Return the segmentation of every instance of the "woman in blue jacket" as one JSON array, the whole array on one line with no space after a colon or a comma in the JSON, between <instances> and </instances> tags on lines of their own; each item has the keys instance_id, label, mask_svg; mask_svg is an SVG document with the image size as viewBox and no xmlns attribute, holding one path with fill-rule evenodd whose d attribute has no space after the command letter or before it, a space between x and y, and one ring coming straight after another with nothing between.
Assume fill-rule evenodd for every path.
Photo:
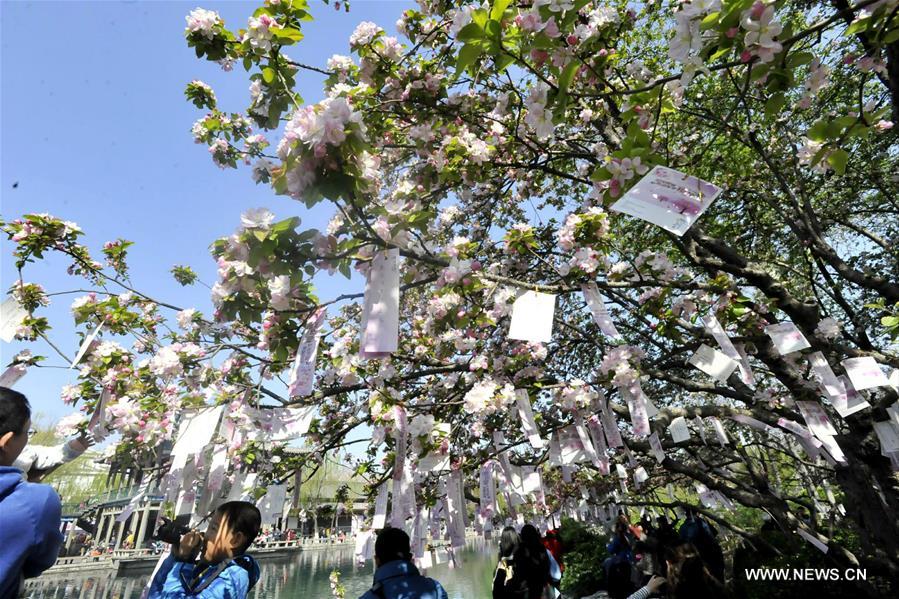
<instances>
[{"instance_id":1,"label":"woman in blue jacket","mask_svg":"<svg viewBox=\"0 0 899 599\"><path fill-rule=\"evenodd\" d=\"M173 545L171 554L167 557L153 579L148 595L149 599L179 599L187 597L205 599L245 599L259 578L259 568L254 559L245 553L257 536L261 526L261 516L259 510L250 502L232 501L221 505L214 513L205 534L191 531L182 536L178 545ZM195 561L200 556L200 562Z\"/></svg>"}]
</instances>

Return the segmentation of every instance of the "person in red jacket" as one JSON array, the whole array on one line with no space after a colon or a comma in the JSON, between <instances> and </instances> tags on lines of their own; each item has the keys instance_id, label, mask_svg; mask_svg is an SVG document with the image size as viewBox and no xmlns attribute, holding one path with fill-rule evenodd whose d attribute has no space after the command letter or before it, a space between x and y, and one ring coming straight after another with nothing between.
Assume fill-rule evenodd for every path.
<instances>
[{"instance_id":1,"label":"person in red jacket","mask_svg":"<svg viewBox=\"0 0 899 599\"><path fill-rule=\"evenodd\" d=\"M546 533L543 539L543 543L546 548L552 555L558 564L563 573L565 568L563 561L563 547L561 541L558 536L558 532L554 529L549 529Z\"/></svg>"}]
</instances>

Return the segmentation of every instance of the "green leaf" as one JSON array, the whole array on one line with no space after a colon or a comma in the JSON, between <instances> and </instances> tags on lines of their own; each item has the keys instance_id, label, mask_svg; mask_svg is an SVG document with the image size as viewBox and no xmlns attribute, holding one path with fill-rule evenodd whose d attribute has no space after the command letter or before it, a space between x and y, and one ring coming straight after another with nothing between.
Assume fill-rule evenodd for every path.
<instances>
[{"instance_id":1,"label":"green leaf","mask_svg":"<svg viewBox=\"0 0 899 599\"><path fill-rule=\"evenodd\" d=\"M787 61L787 64L791 69L802 65L811 63L814 58L814 54L807 52L794 52L789 54Z\"/></svg>"},{"instance_id":2,"label":"green leaf","mask_svg":"<svg viewBox=\"0 0 899 599\"><path fill-rule=\"evenodd\" d=\"M276 76L275 70L270 67L265 67L262 71L262 78L266 84L271 84L274 80Z\"/></svg>"},{"instance_id":3,"label":"green leaf","mask_svg":"<svg viewBox=\"0 0 899 599\"><path fill-rule=\"evenodd\" d=\"M475 44L466 44L460 51L458 56L454 78L458 79L465 70L474 63L481 54L482 50L480 46Z\"/></svg>"},{"instance_id":4,"label":"green leaf","mask_svg":"<svg viewBox=\"0 0 899 599\"><path fill-rule=\"evenodd\" d=\"M714 28L718 23L720 16L720 12L713 12L704 17L700 23L700 30L704 31L710 29Z\"/></svg>"},{"instance_id":5,"label":"green leaf","mask_svg":"<svg viewBox=\"0 0 899 599\"><path fill-rule=\"evenodd\" d=\"M838 148L827 157L827 161L838 175L843 175L845 172L849 157L849 153L844 150Z\"/></svg>"},{"instance_id":6,"label":"green leaf","mask_svg":"<svg viewBox=\"0 0 899 599\"><path fill-rule=\"evenodd\" d=\"M495 0L492 7L490 14L490 19L497 21L501 21L502 17L510 3L510 0Z\"/></svg>"},{"instance_id":7,"label":"green leaf","mask_svg":"<svg viewBox=\"0 0 899 599\"><path fill-rule=\"evenodd\" d=\"M881 324L886 327L890 328L899 327L899 316L885 316L881 318Z\"/></svg>"},{"instance_id":8,"label":"green leaf","mask_svg":"<svg viewBox=\"0 0 899 599\"><path fill-rule=\"evenodd\" d=\"M822 120L821 120L814 123L807 133L807 136L810 140L818 142L826 140L827 127L828 123Z\"/></svg>"},{"instance_id":9,"label":"green leaf","mask_svg":"<svg viewBox=\"0 0 899 599\"><path fill-rule=\"evenodd\" d=\"M844 35L848 36L851 35L866 31L872 22L871 18L864 19L858 20L850 24L850 25L846 30Z\"/></svg>"},{"instance_id":10,"label":"green leaf","mask_svg":"<svg viewBox=\"0 0 899 599\"><path fill-rule=\"evenodd\" d=\"M786 102L785 94L779 93L770 97L765 104L764 112L767 117L773 117L781 111Z\"/></svg>"},{"instance_id":11,"label":"green leaf","mask_svg":"<svg viewBox=\"0 0 899 599\"><path fill-rule=\"evenodd\" d=\"M456 40L466 42L482 39L485 37L485 32L483 27L475 23L470 23L462 28L456 36Z\"/></svg>"}]
</instances>

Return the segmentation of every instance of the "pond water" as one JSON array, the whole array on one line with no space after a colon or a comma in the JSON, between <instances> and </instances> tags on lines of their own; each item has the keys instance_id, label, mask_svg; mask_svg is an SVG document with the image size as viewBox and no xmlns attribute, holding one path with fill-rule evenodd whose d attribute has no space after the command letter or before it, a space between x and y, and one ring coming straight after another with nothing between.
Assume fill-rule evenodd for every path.
<instances>
[{"instance_id":1,"label":"pond water","mask_svg":"<svg viewBox=\"0 0 899 599\"><path fill-rule=\"evenodd\" d=\"M357 599L372 585L373 565L358 566L353 563L352 546L304 551L290 556L260 559L262 577L249 596L254 599L331 599L329 576L334 568L341 572L341 581L347 589L346 599ZM27 584L25 597L35 599L139 599L141 592L149 577L149 573L115 577L101 572L91 573L87 572L82 575L74 574L42 577ZM496 552L494 547L480 540L469 544L461 554L461 565L454 569L447 564L436 565L427 571L427 575L436 579L445 587L450 599L489 599Z\"/></svg>"}]
</instances>

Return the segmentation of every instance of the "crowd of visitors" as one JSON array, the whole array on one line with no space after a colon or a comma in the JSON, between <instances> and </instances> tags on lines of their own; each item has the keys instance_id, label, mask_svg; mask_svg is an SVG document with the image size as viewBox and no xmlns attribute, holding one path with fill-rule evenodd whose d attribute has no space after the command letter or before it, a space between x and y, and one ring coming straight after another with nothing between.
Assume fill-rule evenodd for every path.
<instances>
[{"instance_id":1,"label":"crowd of visitors","mask_svg":"<svg viewBox=\"0 0 899 599\"><path fill-rule=\"evenodd\" d=\"M607 558L603 564L607 593L613 599L645 599L651 596L698 599L724 596L724 559L715 527L691 509L680 526L661 515L653 522L647 515L633 525L622 511L612 526ZM260 575L256 561L245 552L255 543L262 548L273 542L297 540L296 530L262 529L260 512L251 502L233 501L216 508L205 532L184 529L160 530L153 542L161 554L169 544L171 548L153 577L149 595L151 599L246 597ZM30 436L31 414L27 398L14 390L0 387L0 528L5 542L0 545L0 597L17 597L26 578L37 576L56 562L63 539L60 529L61 501L51 486L28 482L26 472L18 467ZM517 529L508 525L500 534L498 560L492 583L492 599L554 599L559 597L566 550L556 530L549 530L543 538L531 523ZM447 594L438 581L422 576L412 561L409 537L402 529L386 528L376 538L374 585L359 599L447 599ZM81 544L87 554L99 557L108 547L94 544L88 535ZM343 541L345 533L322 531L323 540ZM27 452L29 465L39 461L37 452ZM135 547L135 540L132 534L123 540L124 546Z\"/></svg>"},{"instance_id":2,"label":"crowd of visitors","mask_svg":"<svg viewBox=\"0 0 899 599\"><path fill-rule=\"evenodd\" d=\"M725 565L723 551L717 540L718 530L694 510L688 508L684 521L679 528L665 516L659 516L655 523L646 515L636 524L630 523L624 513L620 513L613 527L612 538L607 547L609 554L603 565L605 571L607 591L610 599L645 599L651 596L698 599L727 597L724 586Z\"/></svg>"}]
</instances>

